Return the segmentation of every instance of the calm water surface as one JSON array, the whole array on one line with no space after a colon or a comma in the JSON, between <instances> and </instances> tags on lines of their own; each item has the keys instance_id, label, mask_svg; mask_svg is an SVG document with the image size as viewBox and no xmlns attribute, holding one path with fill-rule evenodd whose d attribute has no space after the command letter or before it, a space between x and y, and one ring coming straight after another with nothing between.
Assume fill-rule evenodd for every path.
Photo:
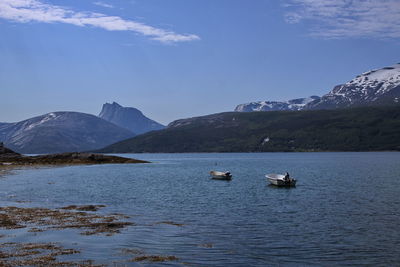
<instances>
[{"instance_id":1,"label":"calm water surface","mask_svg":"<svg viewBox=\"0 0 400 267\"><path fill-rule=\"evenodd\" d=\"M153 164L82 166L21 170L0 178L0 205L5 206L40 207L57 208L68 205L99 204L108 205L99 212L108 213L118 212L130 215L136 226L130 226L115 236L84 236L72 230L52 231L40 233L30 233L25 230L15 231L15 235L2 238L0 242L60 242L67 247L81 248L82 253L73 257L94 259L98 263L137 266L143 266L147 263L128 263L126 255L121 254L121 248L139 249L150 255L175 255L180 261L164 263L169 265L216 266L291 266L374 265L391 266L400 264L400 153L383 153L287 153L211 154L132 154L126 156L153 161ZM289 189L269 187L264 175L268 173L283 173L287 171L298 180L298 187ZM209 180L208 171L214 170L230 170L234 174L232 182ZM163 221L171 221L185 225L182 227L156 223ZM0 234L11 233L1 229Z\"/></svg>"}]
</instances>

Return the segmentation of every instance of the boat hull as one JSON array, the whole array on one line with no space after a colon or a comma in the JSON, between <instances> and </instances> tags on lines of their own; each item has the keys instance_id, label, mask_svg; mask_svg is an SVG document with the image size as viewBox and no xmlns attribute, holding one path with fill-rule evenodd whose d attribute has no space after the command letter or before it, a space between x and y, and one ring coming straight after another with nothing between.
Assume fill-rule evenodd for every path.
<instances>
[{"instance_id":1,"label":"boat hull","mask_svg":"<svg viewBox=\"0 0 400 267\"><path fill-rule=\"evenodd\" d=\"M219 172L215 171L211 171L210 174L212 179L217 180L230 180L232 179L232 175L229 173Z\"/></svg>"},{"instance_id":2,"label":"boat hull","mask_svg":"<svg viewBox=\"0 0 400 267\"><path fill-rule=\"evenodd\" d=\"M272 185L282 187L292 187L296 186L296 179L290 178L289 180L285 180L284 175L283 175L269 174L271 175L266 175L266 177L270 183Z\"/></svg>"},{"instance_id":3,"label":"boat hull","mask_svg":"<svg viewBox=\"0 0 400 267\"><path fill-rule=\"evenodd\" d=\"M269 181L271 185L277 186L288 187L292 186L296 186L296 180L292 179L290 181L286 181L279 179L268 178Z\"/></svg>"},{"instance_id":4,"label":"boat hull","mask_svg":"<svg viewBox=\"0 0 400 267\"><path fill-rule=\"evenodd\" d=\"M231 180L232 178L232 176L212 176L211 178L215 180Z\"/></svg>"}]
</instances>

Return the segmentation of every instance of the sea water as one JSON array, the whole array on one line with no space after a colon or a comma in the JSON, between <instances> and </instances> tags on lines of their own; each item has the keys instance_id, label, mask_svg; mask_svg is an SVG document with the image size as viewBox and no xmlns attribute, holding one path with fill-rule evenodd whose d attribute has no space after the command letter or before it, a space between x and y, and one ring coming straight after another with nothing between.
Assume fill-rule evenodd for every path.
<instances>
[{"instance_id":1,"label":"sea water","mask_svg":"<svg viewBox=\"0 0 400 267\"><path fill-rule=\"evenodd\" d=\"M78 230L61 230L32 233L23 229L13 230L0 229L0 234L5 234L0 242L58 242L64 246L80 249L82 253L73 255L73 259L91 259L103 264L129 266L157 264L146 262L127 262L128 257L122 253L123 249L133 249L142 251L147 255L174 255L179 261L166 262L168 265L217 266L282 266L383 265L388 266L400 263L400 153L390 152L372 153L269 153L123 154L129 157L152 161L149 164L103 165L78 166L15 170L11 173L0 177L0 205L7 206L56 208L70 205L102 204L107 206L98 212L105 214L122 213L130 216L129 220L135 223L114 236L94 235L80 235ZM298 182L296 188L279 188L269 185L264 174L289 172ZM211 180L209 174L210 170L229 171L234 175L232 181Z\"/></svg>"}]
</instances>

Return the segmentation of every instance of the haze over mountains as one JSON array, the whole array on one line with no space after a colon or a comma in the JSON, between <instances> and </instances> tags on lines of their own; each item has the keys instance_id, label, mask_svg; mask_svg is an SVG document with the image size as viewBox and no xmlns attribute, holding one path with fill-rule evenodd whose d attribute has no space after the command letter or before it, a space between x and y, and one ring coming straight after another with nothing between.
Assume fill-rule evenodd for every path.
<instances>
[{"instance_id":1,"label":"haze over mountains","mask_svg":"<svg viewBox=\"0 0 400 267\"><path fill-rule=\"evenodd\" d=\"M400 63L392 66L366 72L356 77L347 83L335 86L329 93L321 97L313 96L309 98L303 98L291 100L283 102L275 101L261 101L238 105L235 110L239 112L265 111L284 110L296 110L319 109L329 109L378 105L392 105L400 102Z\"/></svg>"}]
</instances>

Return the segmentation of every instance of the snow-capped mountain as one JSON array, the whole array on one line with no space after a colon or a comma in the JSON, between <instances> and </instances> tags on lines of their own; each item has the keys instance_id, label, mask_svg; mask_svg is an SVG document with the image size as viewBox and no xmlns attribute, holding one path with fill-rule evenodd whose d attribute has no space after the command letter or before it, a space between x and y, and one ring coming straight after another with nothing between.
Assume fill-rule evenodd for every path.
<instances>
[{"instance_id":1,"label":"snow-capped mountain","mask_svg":"<svg viewBox=\"0 0 400 267\"><path fill-rule=\"evenodd\" d=\"M290 110L317 109L330 109L350 107L374 105L387 105L400 104L400 63L392 66L366 72L358 76L347 83L335 86L332 91L322 97L314 96L286 101L287 102L271 101L261 101L238 105L234 110L240 112L265 111Z\"/></svg>"},{"instance_id":2,"label":"snow-capped mountain","mask_svg":"<svg viewBox=\"0 0 400 267\"><path fill-rule=\"evenodd\" d=\"M11 149L23 153L51 153L93 150L134 136L134 134L128 130L124 129L93 115L75 112L54 112L15 123L8 123L0 124L0 142L4 142L5 145Z\"/></svg>"},{"instance_id":3,"label":"snow-capped mountain","mask_svg":"<svg viewBox=\"0 0 400 267\"><path fill-rule=\"evenodd\" d=\"M284 102L280 101L264 101L254 102L243 104L238 105L235 109L236 112L242 112L265 111L269 111L292 110L299 110L303 109L306 105L313 101L317 100L321 97L315 96L311 96L307 98L302 98L289 100Z\"/></svg>"},{"instance_id":4,"label":"snow-capped mountain","mask_svg":"<svg viewBox=\"0 0 400 267\"><path fill-rule=\"evenodd\" d=\"M345 84L335 86L332 91L322 97L318 100L308 104L305 108L308 109L325 109L346 107L355 106L373 105L392 104L396 104L400 102L400 63L392 66L366 72L358 76Z\"/></svg>"},{"instance_id":5,"label":"snow-capped mountain","mask_svg":"<svg viewBox=\"0 0 400 267\"><path fill-rule=\"evenodd\" d=\"M114 101L112 104L107 103L103 105L102 109L98 117L115 124L121 127L129 130L137 134L140 134L155 130L160 130L166 127L157 122L148 118L139 110L135 108L129 107L123 107Z\"/></svg>"}]
</instances>

